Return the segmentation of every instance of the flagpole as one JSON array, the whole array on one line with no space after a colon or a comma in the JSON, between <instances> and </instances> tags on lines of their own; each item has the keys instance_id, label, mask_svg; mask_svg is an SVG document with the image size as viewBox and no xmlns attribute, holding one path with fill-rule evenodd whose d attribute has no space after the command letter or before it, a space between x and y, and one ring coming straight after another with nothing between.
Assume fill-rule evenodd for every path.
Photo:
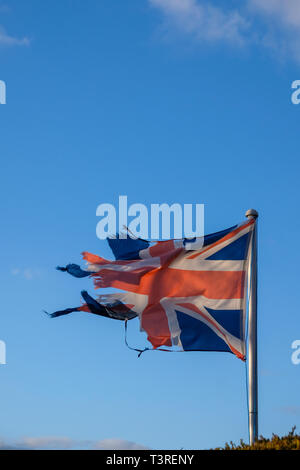
<instances>
[{"instance_id":1,"label":"flagpole","mask_svg":"<svg viewBox=\"0 0 300 470\"><path fill-rule=\"evenodd\" d=\"M249 393L248 398L249 402L248 406L249 418L249 428L250 446L258 439L258 388L257 365L257 229L255 223L253 234L251 254L250 285L248 320L248 375ZM250 209L245 214L248 219L258 219L258 213L255 209Z\"/></svg>"}]
</instances>

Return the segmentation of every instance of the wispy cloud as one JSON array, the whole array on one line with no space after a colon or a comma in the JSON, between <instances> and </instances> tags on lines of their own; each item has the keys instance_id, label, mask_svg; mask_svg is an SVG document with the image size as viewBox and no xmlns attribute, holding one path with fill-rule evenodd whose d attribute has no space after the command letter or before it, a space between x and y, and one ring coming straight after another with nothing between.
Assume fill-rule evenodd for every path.
<instances>
[{"instance_id":1,"label":"wispy cloud","mask_svg":"<svg viewBox=\"0 0 300 470\"><path fill-rule=\"evenodd\" d=\"M107 439L99 441L84 441L74 440L67 437L59 437L51 436L49 437L25 437L17 441L1 440L0 438L0 450L20 449L35 450L62 450L83 449L106 450L145 450L149 448L131 441L119 439Z\"/></svg>"},{"instance_id":2,"label":"wispy cloud","mask_svg":"<svg viewBox=\"0 0 300 470\"><path fill-rule=\"evenodd\" d=\"M295 59L300 63L300 4L299 0L248 0L249 11L258 15L264 22L264 28L261 34L261 39L260 43L265 46L272 49L278 57Z\"/></svg>"},{"instance_id":3,"label":"wispy cloud","mask_svg":"<svg viewBox=\"0 0 300 470\"><path fill-rule=\"evenodd\" d=\"M283 406L285 407L281 407L280 410L281 412L287 415L298 416L300 416L300 406Z\"/></svg>"},{"instance_id":4,"label":"wispy cloud","mask_svg":"<svg viewBox=\"0 0 300 470\"><path fill-rule=\"evenodd\" d=\"M18 276L28 281L41 277L42 273L41 269L37 268L32 268L30 267L24 268L15 267L10 270L11 275L14 276Z\"/></svg>"},{"instance_id":5,"label":"wispy cloud","mask_svg":"<svg viewBox=\"0 0 300 470\"><path fill-rule=\"evenodd\" d=\"M17 441L10 440L0 439L0 450L3 449L11 450L9 449L36 450L45 450L49 449L58 450L67 450L75 448L80 446L78 442L74 440L70 439L66 437L25 437Z\"/></svg>"},{"instance_id":6,"label":"wispy cloud","mask_svg":"<svg viewBox=\"0 0 300 470\"><path fill-rule=\"evenodd\" d=\"M14 36L8 34L5 29L1 26L0 27L0 46L28 46L30 43L30 39L26 37L20 38L18 38Z\"/></svg>"},{"instance_id":7,"label":"wispy cloud","mask_svg":"<svg viewBox=\"0 0 300 470\"><path fill-rule=\"evenodd\" d=\"M10 445L5 441L0 439L0 450L13 450L17 448Z\"/></svg>"},{"instance_id":8,"label":"wispy cloud","mask_svg":"<svg viewBox=\"0 0 300 470\"><path fill-rule=\"evenodd\" d=\"M5 46L9 47L14 46L29 46L31 41L28 37L19 37L9 34L1 24L0 26L0 47L4 47ZM0 14L10 13L11 12L11 8L5 3L0 3Z\"/></svg>"},{"instance_id":9,"label":"wispy cloud","mask_svg":"<svg viewBox=\"0 0 300 470\"><path fill-rule=\"evenodd\" d=\"M11 8L6 4L0 3L0 13L7 13L11 11Z\"/></svg>"},{"instance_id":10,"label":"wispy cloud","mask_svg":"<svg viewBox=\"0 0 300 470\"><path fill-rule=\"evenodd\" d=\"M299 28L300 24L300 4L299 0L249 0L249 6L264 14L274 18L280 23L287 27L292 27Z\"/></svg>"},{"instance_id":11,"label":"wispy cloud","mask_svg":"<svg viewBox=\"0 0 300 470\"><path fill-rule=\"evenodd\" d=\"M32 437L25 437L20 441L16 444L19 448L34 449L38 450L41 449L71 449L76 446L76 442L69 438L65 437L38 437L40 438Z\"/></svg>"},{"instance_id":12,"label":"wispy cloud","mask_svg":"<svg viewBox=\"0 0 300 470\"><path fill-rule=\"evenodd\" d=\"M150 5L160 11L163 17L164 32L167 34L176 32L194 39L195 41L209 43L223 42L239 45L251 44L275 50L277 55L295 58L300 61L300 0L248 0L236 3L236 8L228 7L220 8L218 0L147 0Z\"/></svg>"},{"instance_id":13,"label":"wispy cloud","mask_svg":"<svg viewBox=\"0 0 300 470\"><path fill-rule=\"evenodd\" d=\"M191 35L198 41L205 41L214 42L219 40L238 43L244 42L244 38L249 26L247 21L237 10L230 10L226 11L217 6L212 3L208 2L193 0L149 0L150 4L154 7L158 8L164 15L166 31L174 28L179 32Z\"/></svg>"},{"instance_id":14,"label":"wispy cloud","mask_svg":"<svg viewBox=\"0 0 300 470\"><path fill-rule=\"evenodd\" d=\"M119 439L107 439L100 441L96 442L93 446L94 449L103 450L143 450L150 449L146 447L137 443L125 440Z\"/></svg>"}]
</instances>

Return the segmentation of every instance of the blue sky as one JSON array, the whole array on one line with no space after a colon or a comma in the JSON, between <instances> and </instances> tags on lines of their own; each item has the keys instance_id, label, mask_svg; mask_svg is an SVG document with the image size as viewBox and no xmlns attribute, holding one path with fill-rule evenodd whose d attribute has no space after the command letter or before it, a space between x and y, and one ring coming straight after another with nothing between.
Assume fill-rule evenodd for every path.
<instances>
[{"instance_id":1,"label":"blue sky","mask_svg":"<svg viewBox=\"0 0 300 470\"><path fill-rule=\"evenodd\" d=\"M32 447L94 447L209 448L248 438L244 363L227 353L191 353L181 354L145 353L140 359L124 345L123 324L79 313L51 321L41 312L78 305L82 287L92 292L90 280L79 281L55 271L55 266L80 261L83 249L111 257L105 242L96 239L96 207L103 202L116 203L119 195L126 194L130 203L205 203L205 233L217 231L242 221L246 210L252 206L259 211L259 387L260 434L287 433L294 424L300 426L299 388L300 367L291 363L291 343L300 337L298 302L298 252L292 244L299 238L299 143L300 107L291 103L291 83L300 78L300 8L297 0L198 1L194 0L96 0L26 1L0 1L0 77L7 85L7 105L0 105L1 205L1 287L0 339L7 344L7 365L0 367L0 438L4 444ZM143 339L135 322L130 323L130 343L139 344Z\"/></svg>"}]
</instances>

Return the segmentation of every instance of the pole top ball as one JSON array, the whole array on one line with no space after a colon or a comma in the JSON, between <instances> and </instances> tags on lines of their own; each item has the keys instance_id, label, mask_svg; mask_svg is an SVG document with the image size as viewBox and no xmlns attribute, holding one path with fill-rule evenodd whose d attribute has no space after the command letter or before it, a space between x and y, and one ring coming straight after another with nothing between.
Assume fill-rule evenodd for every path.
<instances>
[{"instance_id":1,"label":"pole top ball","mask_svg":"<svg viewBox=\"0 0 300 470\"><path fill-rule=\"evenodd\" d=\"M258 218L258 214L259 215L257 211L254 209L249 209L245 214L246 217L249 218L256 218L254 219Z\"/></svg>"}]
</instances>

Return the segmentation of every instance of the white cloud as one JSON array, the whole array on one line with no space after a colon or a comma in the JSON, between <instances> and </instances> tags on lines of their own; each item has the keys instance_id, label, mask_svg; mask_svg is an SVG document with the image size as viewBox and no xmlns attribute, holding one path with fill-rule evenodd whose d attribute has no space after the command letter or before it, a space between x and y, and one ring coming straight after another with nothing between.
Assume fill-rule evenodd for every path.
<instances>
[{"instance_id":1,"label":"white cloud","mask_svg":"<svg viewBox=\"0 0 300 470\"><path fill-rule=\"evenodd\" d=\"M242 17L238 11L234 10L225 11L211 3L202 1L192 0L149 0L151 5L161 10L164 15L166 21L166 25L168 29L175 27L178 31L191 35L196 39L202 41L208 41L212 42L220 40L239 43L244 42L244 35L248 28L248 22Z\"/></svg>"},{"instance_id":2,"label":"white cloud","mask_svg":"<svg viewBox=\"0 0 300 470\"><path fill-rule=\"evenodd\" d=\"M15 267L11 269L10 272L12 276L19 276L23 278L28 281L30 281L34 279L39 278L42 276L42 271L38 268L30 268L30 267L22 269L17 267Z\"/></svg>"},{"instance_id":3,"label":"white cloud","mask_svg":"<svg viewBox=\"0 0 300 470\"><path fill-rule=\"evenodd\" d=\"M204 42L226 42L238 45L245 44L251 44L273 50L279 58L290 57L300 61L300 0L244 0L244 2L236 2L236 9L229 7L220 8L218 0L148 0L148 3L162 13L164 20L164 30L168 33L176 31L197 41Z\"/></svg>"},{"instance_id":4,"label":"white cloud","mask_svg":"<svg viewBox=\"0 0 300 470\"><path fill-rule=\"evenodd\" d=\"M99 441L81 441L75 440L65 437L49 436L51 437L25 437L17 441L3 440L0 439L0 450L7 449L46 450L61 450L82 449L105 450L145 450L150 448L130 441L119 439L106 439Z\"/></svg>"},{"instance_id":5,"label":"white cloud","mask_svg":"<svg viewBox=\"0 0 300 470\"><path fill-rule=\"evenodd\" d=\"M22 38L18 38L14 36L8 34L2 26L0 26L0 46L28 46L30 43L30 39L26 37Z\"/></svg>"},{"instance_id":6,"label":"white cloud","mask_svg":"<svg viewBox=\"0 0 300 470\"><path fill-rule=\"evenodd\" d=\"M300 62L300 0L248 0L248 6L250 12L259 14L261 19L264 20L265 26L261 39L261 44L270 48L281 58L287 57L290 58L295 59Z\"/></svg>"},{"instance_id":7,"label":"white cloud","mask_svg":"<svg viewBox=\"0 0 300 470\"><path fill-rule=\"evenodd\" d=\"M12 446L11 446L4 441L2 440L0 440L0 450L11 450L16 449Z\"/></svg>"},{"instance_id":8,"label":"white cloud","mask_svg":"<svg viewBox=\"0 0 300 470\"><path fill-rule=\"evenodd\" d=\"M27 37L19 38L10 34L6 32L5 28L1 25L0 26L0 46L28 46L30 43L30 39ZM10 13L11 11L11 7L6 4L1 2L0 5L0 12L1 14Z\"/></svg>"},{"instance_id":9,"label":"white cloud","mask_svg":"<svg viewBox=\"0 0 300 470\"><path fill-rule=\"evenodd\" d=\"M65 449L71 449L75 447L77 443L71 439L64 437L25 437L17 441L0 439L0 449L16 449L37 450L58 449L56 450Z\"/></svg>"},{"instance_id":10,"label":"white cloud","mask_svg":"<svg viewBox=\"0 0 300 470\"><path fill-rule=\"evenodd\" d=\"M16 445L21 448L40 450L38 449L72 449L76 444L72 439L65 437L38 437L40 438L32 437L25 437Z\"/></svg>"},{"instance_id":11,"label":"white cloud","mask_svg":"<svg viewBox=\"0 0 300 470\"><path fill-rule=\"evenodd\" d=\"M99 441L94 444L93 448L99 450L143 450L150 449L146 447L137 443L125 440L119 439L104 439L106 440Z\"/></svg>"},{"instance_id":12,"label":"white cloud","mask_svg":"<svg viewBox=\"0 0 300 470\"><path fill-rule=\"evenodd\" d=\"M279 22L285 26L298 28L300 25L300 0L249 0L249 6L266 15L275 19Z\"/></svg>"}]
</instances>

